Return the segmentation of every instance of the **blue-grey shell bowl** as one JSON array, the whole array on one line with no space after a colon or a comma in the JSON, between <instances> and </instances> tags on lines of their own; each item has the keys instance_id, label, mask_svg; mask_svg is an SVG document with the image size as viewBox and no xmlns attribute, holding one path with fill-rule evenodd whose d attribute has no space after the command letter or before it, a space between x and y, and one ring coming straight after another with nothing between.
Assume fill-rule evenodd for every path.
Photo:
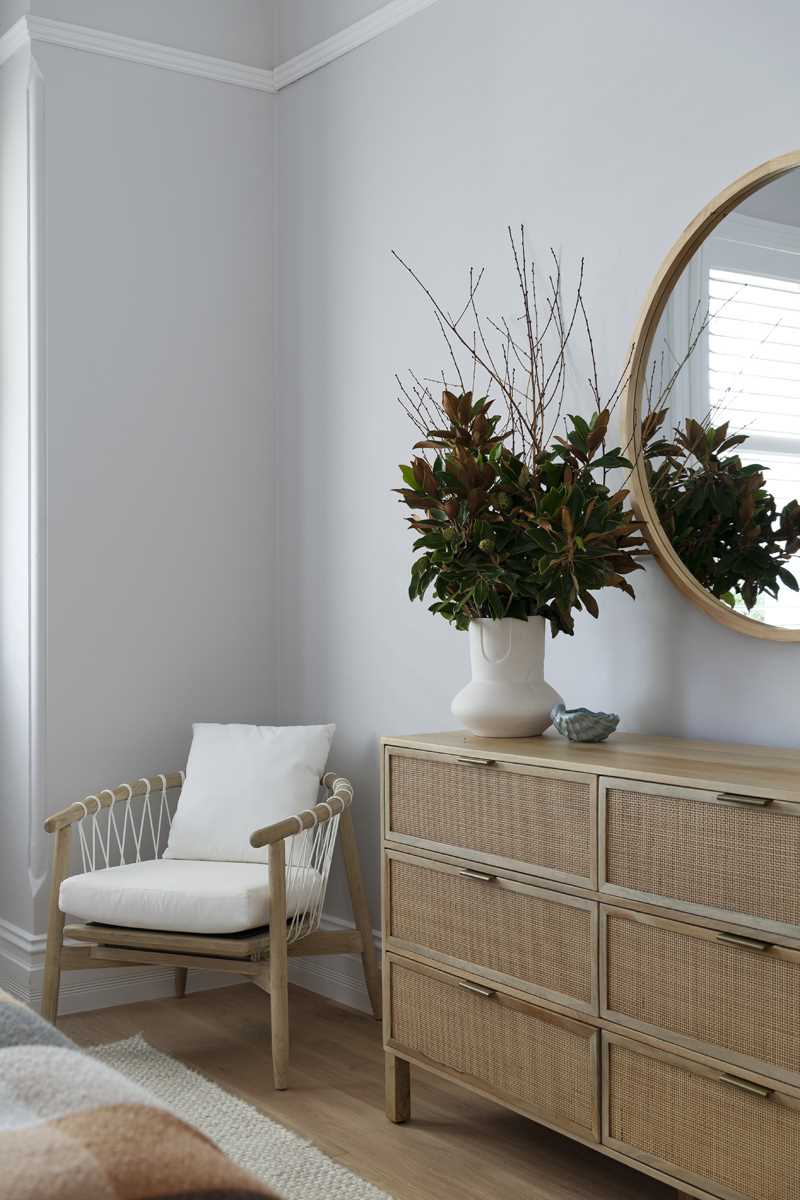
<instances>
[{"instance_id":1,"label":"blue-grey shell bowl","mask_svg":"<svg viewBox=\"0 0 800 1200\"><path fill-rule=\"evenodd\" d=\"M561 703L553 707L550 714L552 722L558 732L572 741L594 743L603 741L617 728L620 718L617 714L591 711L584 707L569 710Z\"/></svg>"}]
</instances>

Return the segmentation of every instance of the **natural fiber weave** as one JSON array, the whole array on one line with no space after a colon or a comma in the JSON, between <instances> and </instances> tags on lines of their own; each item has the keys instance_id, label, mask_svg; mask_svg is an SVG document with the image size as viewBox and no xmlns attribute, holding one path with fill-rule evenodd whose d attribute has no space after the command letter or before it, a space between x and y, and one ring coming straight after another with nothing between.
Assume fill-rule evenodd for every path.
<instances>
[{"instance_id":1,"label":"natural fiber weave","mask_svg":"<svg viewBox=\"0 0 800 1200\"><path fill-rule=\"evenodd\" d=\"M750 915L788 924L800 924L800 887L796 884L800 855L800 818L780 812L703 802L676 796L664 796L612 788L607 791L607 882L624 888L699 905Z\"/></svg>"},{"instance_id":2,"label":"natural fiber weave","mask_svg":"<svg viewBox=\"0 0 800 1200\"><path fill-rule=\"evenodd\" d=\"M608 915L608 1007L613 1011L756 1060L800 1073L800 965L765 953L756 953L663 928Z\"/></svg>"},{"instance_id":3,"label":"natural fiber weave","mask_svg":"<svg viewBox=\"0 0 800 1200\"><path fill-rule=\"evenodd\" d=\"M497 1093L538 1111L547 1121L573 1123L591 1133L595 1081L591 1061L592 1041L531 1012L522 1013L499 1003L392 962L392 1036L399 1044L459 1073L475 1078Z\"/></svg>"},{"instance_id":4,"label":"natural fiber weave","mask_svg":"<svg viewBox=\"0 0 800 1200\"><path fill-rule=\"evenodd\" d=\"M140 1034L126 1040L93 1047L88 1053L141 1086L160 1104L200 1131L220 1148L231 1160L257 1177L284 1200L392 1200L387 1194L328 1157L306 1140L180 1062L149 1045ZM201 1192L209 1200L247 1200L240 1191L212 1191ZM350 1158L346 1143L341 1142L341 1157ZM112 1194L106 1182L102 1195L109 1198Z\"/></svg>"},{"instance_id":5,"label":"natural fiber weave","mask_svg":"<svg viewBox=\"0 0 800 1200\"><path fill-rule=\"evenodd\" d=\"M674 1167L707 1180L713 1192L716 1186L753 1200L800 1200L800 1113L776 1100L754 1096L669 1063L640 1054L612 1042L609 1047L609 1131L612 1137Z\"/></svg>"},{"instance_id":6,"label":"natural fiber weave","mask_svg":"<svg viewBox=\"0 0 800 1200\"><path fill-rule=\"evenodd\" d=\"M390 930L394 937L474 965L587 1002L592 998L592 928L590 914L586 909L502 887L497 883L484 883L399 860L390 860Z\"/></svg>"},{"instance_id":7,"label":"natural fiber weave","mask_svg":"<svg viewBox=\"0 0 800 1200\"><path fill-rule=\"evenodd\" d=\"M591 819L592 792L587 783L550 776L542 776L393 754L390 769L390 827L393 832L429 841L589 878L591 874L592 852Z\"/></svg>"}]
</instances>

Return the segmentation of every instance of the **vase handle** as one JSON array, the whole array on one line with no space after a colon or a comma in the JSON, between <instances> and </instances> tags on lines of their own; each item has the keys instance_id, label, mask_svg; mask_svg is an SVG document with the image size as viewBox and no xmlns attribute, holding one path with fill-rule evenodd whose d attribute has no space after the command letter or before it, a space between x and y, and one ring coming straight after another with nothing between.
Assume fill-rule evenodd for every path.
<instances>
[{"instance_id":1,"label":"vase handle","mask_svg":"<svg viewBox=\"0 0 800 1200\"><path fill-rule=\"evenodd\" d=\"M512 645L512 632L510 624L503 624L502 628L502 632L506 639L507 643L504 653L499 657L494 658L487 652L485 638L486 626L482 620L479 625L481 654L485 661L494 665L498 665L504 662L510 657ZM493 623L493 633L495 636L501 631L497 628L499 623Z\"/></svg>"}]
</instances>

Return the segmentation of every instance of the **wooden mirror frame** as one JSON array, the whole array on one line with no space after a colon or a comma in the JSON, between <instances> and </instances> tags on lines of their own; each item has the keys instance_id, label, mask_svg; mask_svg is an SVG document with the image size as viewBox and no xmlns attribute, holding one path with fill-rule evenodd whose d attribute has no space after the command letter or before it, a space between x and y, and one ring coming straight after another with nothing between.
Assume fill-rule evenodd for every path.
<instances>
[{"instance_id":1,"label":"wooden mirror frame","mask_svg":"<svg viewBox=\"0 0 800 1200\"><path fill-rule=\"evenodd\" d=\"M623 406L623 445L629 446L635 464L629 481L634 510L645 523L643 533L654 557L679 590L709 616L738 633L778 642L800 642L800 631L763 623L737 612L706 590L687 568L674 550L662 527L648 488L641 449L641 397L645 385L652 344L659 322L671 294L686 266L714 228L746 198L800 165L799 150L770 160L750 171L728 186L706 205L683 232L665 258L649 290L635 331L630 373Z\"/></svg>"}]
</instances>

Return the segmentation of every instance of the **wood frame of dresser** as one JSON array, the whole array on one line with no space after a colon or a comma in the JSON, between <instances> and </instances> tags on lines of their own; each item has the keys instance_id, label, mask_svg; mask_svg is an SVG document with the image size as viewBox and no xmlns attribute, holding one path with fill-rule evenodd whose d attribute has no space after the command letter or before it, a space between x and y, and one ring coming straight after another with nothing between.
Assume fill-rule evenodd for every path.
<instances>
[{"instance_id":1,"label":"wood frame of dresser","mask_svg":"<svg viewBox=\"0 0 800 1200\"><path fill-rule=\"evenodd\" d=\"M525 746L547 747L547 754L519 753L520 740L495 741L457 733L381 739L382 913L384 969L389 953L477 982L486 976L455 969L407 951L395 951L386 930L386 852L409 850L414 856L468 866L487 862L486 856L453 853L453 847L431 849L429 843L407 845L388 835L388 761L390 753L433 755L459 761L472 758L477 764L498 763L526 766L534 773L559 769L571 776L586 774L596 777L598 799L603 778L710 792L737 792L792 806L800 813L800 772L795 786L786 787L790 767L775 766L787 752L761 747L741 748L754 759L722 773L705 773L704 762L713 753L731 749L713 743L657 738L636 740L642 744L652 743L652 758L622 765L606 755L609 743L579 748L588 752L577 771L567 757L575 748L552 737L525 740ZM410 1116L409 1064L415 1064L444 1078L453 1079L455 1075L391 1043L391 990L384 987L384 1035L387 1060L387 1114L399 1123ZM665 905L599 890L602 876L600 857L605 838L598 810L594 832L598 849L597 888L588 888L520 870L518 862L504 871L504 876L525 883L540 879L543 889L579 896L606 906L664 918ZM699 1200L725 1200L723 1193L709 1191L602 1141L594 1142L560 1126L548 1126L675 1189L679 1197L695 1197ZM515 993L520 1001L561 1013L663 1055L669 1052L664 1039L616 1022L607 1017L570 1010L541 996ZM776 1072L768 1075L681 1045L675 1057L714 1072L733 1065L736 1076L779 1092L794 1108L800 1099L800 1086L780 1080ZM744 927L759 932L756 925L679 910L674 911L681 923L721 932L741 933ZM688 771L666 769L659 753L666 746L671 753L677 746L691 748L695 755ZM769 941L775 945L800 950L800 937L779 932L771 925ZM460 1085L512 1109L508 1101L459 1079ZM519 1107L514 1109L545 1125L549 1123ZM624 735L611 745L625 753ZM601 1071L600 1082L601 1108L606 1100ZM758 772L760 782L753 784L749 771ZM514 994L515 989L500 985L506 994ZM598 935L597 953L600 964L601 943Z\"/></svg>"}]
</instances>

